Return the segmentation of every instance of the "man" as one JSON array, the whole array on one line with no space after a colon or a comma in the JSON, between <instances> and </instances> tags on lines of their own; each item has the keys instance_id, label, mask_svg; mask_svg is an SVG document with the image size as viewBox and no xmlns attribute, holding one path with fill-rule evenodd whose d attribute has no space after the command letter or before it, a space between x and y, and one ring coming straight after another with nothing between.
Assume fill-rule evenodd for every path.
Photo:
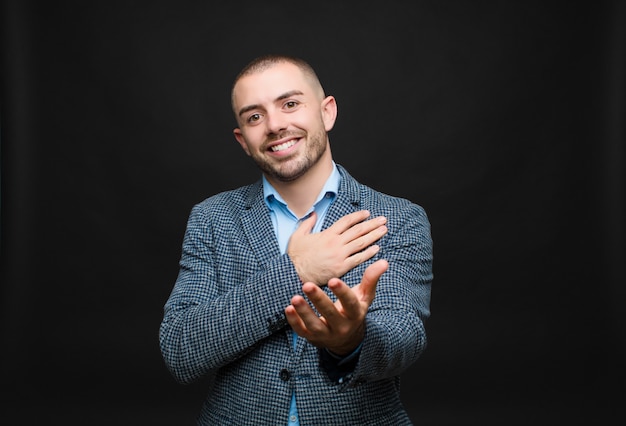
<instances>
[{"instance_id":1,"label":"man","mask_svg":"<svg viewBox=\"0 0 626 426\"><path fill-rule=\"evenodd\" d=\"M232 105L238 125L234 132L236 140L262 171L262 179L254 184L212 196L192 209L185 233L179 275L167 303L160 331L161 352L170 371L182 384L208 377L208 394L197 421L203 425L324 425L396 425L411 424L399 398L399 375L417 359L426 346L424 322L428 315L432 275L432 246L429 223L422 208L406 200L382 194L358 183L332 159L328 134L336 120L337 106L334 97L326 95L313 69L301 59L284 56L265 56L252 61L236 78L232 91Z\"/></svg>"}]
</instances>

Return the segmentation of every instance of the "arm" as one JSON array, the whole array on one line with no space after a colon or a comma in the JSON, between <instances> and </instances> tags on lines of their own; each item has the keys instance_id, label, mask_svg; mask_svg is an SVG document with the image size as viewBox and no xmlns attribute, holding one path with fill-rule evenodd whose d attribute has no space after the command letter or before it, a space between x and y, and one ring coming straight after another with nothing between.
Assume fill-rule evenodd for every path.
<instances>
[{"instance_id":1,"label":"arm","mask_svg":"<svg viewBox=\"0 0 626 426\"><path fill-rule=\"evenodd\" d=\"M357 368L344 379L370 380L397 375L415 361L425 347L426 337L423 322L429 314L430 285L432 278L432 245L428 220L423 210L415 204L396 212L396 226L390 226L390 232L381 242L380 255L389 261L388 269L379 261L372 264L363 272L361 267L351 273L364 273L361 283L350 290L341 280L332 279L328 285L338 299L334 304L324 292L309 283L303 286L303 290L321 317L312 310L304 299L298 296L292 298L292 305L286 309L287 319L296 331L318 347L327 349L339 355L345 355L358 346L360 350L358 362L350 362ZM322 363L327 366L329 358L322 356ZM374 301L374 291L378 292Z\"/></svg>"},{"instance_id":2,"label":"arm","mask_svg":"<svg viewBox=\"0 0 626 426\"><path fill-rule=\"evenodd\" d=\"M282 329L286 325L282 311L292 295L299 291L301 284L296 271L286 255L272 257L266 265L258 265L253 257L236 244L232 244L224 236L234 232L231 225L213 221L204 210L196 206L190 215L184 239L179 275L173 290L165 306L165 311L160 330L160 345L165 362L176 379L185 383L191 382L235 360L245 354L261 340Z\"/></svg>"},{"instance_id":3,"label":"arm","mask_svg":"<svg viewBox=\"0 0 626 426\"><path fill-rule=\"evenodd\" d=\"M426 335L424 323L430 314L429 308L432 276L432 242L429 223L426 214L422 208L415 205L410 205L397 211L397 222L385 241L381 245L381 256L389 261L389 269L378 281L376 298L370 307L366 317L365 336L358 365L353 374L354 382L375 380L398 375L416 361L426 347Z\"/></svg>"}]
</instances>

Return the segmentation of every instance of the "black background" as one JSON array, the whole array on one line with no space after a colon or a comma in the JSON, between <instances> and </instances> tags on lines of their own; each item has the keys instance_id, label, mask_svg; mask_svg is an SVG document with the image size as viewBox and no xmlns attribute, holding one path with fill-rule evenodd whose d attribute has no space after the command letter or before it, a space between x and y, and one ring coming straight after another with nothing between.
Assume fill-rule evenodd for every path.
<instances>
[{"instance_id":1,"label":"black background","mask_svg":"<svg viewBox=\"0 0 626 426\"><path fill-rule=\"evenodd\" d=\"M340 116L330 138L335 159L361 181L384 192L409 198L425 208L431 220L435 255L431 318L428 322L429 348L403 378L402 395L413 421L420 425L617 424L624 422L625 290L624 253L624 2L514 1L255 2L243 1L4 1L2 12L2 233L1 340L3 393L0 420L4 424L193 424L207 384L176 385L164 367L157 343L163 306L176 278L183 232L191 206L212 194L254 181L261 175L234 140L229 98L233 77L251 58L264 53L290 53L307 59L318 72L326 91L337 98Z\"/></svg>"}]
</instances>

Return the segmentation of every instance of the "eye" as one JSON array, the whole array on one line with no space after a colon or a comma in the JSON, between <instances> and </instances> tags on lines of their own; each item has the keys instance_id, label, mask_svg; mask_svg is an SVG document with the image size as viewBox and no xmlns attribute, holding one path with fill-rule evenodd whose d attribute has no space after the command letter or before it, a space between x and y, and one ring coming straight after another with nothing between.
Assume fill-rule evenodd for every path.
<instances>
[{"instance_id":1,"label":"eye","mask_svg":"<svg viewBox=\"0 0 626 426\"><path fill-rule=\"evenodd\" d=\"M287 109L292 109L298 106L299 104L299 102L292 100L285 102L284 107Z\"/></svg>"},{"instance_id":2,"label":"eye","mask_svg":"<svg viewBox=\"0 0 626 426\"><path fill-rule=\"evenodd\" d=\"M261 119L261 115L257 113L251 115L247 118L247 122L250 123L254 123L260 120Z\"/></svg>"}]
</instances>

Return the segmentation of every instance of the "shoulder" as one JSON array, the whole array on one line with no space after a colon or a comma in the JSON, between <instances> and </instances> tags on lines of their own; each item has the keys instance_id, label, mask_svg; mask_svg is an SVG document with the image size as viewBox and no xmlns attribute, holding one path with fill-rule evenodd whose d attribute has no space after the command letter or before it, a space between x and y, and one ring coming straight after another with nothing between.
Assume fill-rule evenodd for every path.
<instances>
[{"instance_id":1,"label":"shoulder","mask_svg":"<svg viewBox=\"0 0 626 426\"><path fill-rule=\"evenodd\" d=\"M194 205L192 209L192 216L213 217L223 217L232 218L239 215L244 211L248 209L256 202L262 202L262 186L260 180L255 183L215 194Z\"/></svg>"},{"instance_id":2,"label":"shoulder","mask_svg":"<svg viewBox=\"0 0 626 426\"><path fill-rule=\"evenodd\" d=\"M363 184L359 184L362 203L365 205L369 205L386 209L391 209L398 210L396 209L423 210L421 206L408 199L384 193Z\"/></svg>"},{"instance_id":3,"label":"shoulder","mask_svg":"<svg viewBox=\"0 0 626 426\"><path fill-rule=\"evenodd\" d=\"M344 168L340 168L342 176L343 183L341 187L347 197L351 198L353 203L357 203L362 209L370 210L374 214L379 214L388 215L392 213L397 214L399 213L426 218L426 214L423 207L408 199L384 193L359 182L347 172Z\"/></svg>"},{"instance_id":4,"label":"shoulder","mask_svg":"<svg viewBox=\"0 0 626 426\"><path fill-rule=\"evenodd\" d=\"M362 184L362 202L361 207L370 211L373 216L385 216L388 220L387 225L392 233L394 231L403 232L409 232L415 231L417 235L423 235L429 238L430 230L430 223L427 215L425 209L421 206L407 199L383 193L366 186Z\"/></svg>"}]
</instances>

